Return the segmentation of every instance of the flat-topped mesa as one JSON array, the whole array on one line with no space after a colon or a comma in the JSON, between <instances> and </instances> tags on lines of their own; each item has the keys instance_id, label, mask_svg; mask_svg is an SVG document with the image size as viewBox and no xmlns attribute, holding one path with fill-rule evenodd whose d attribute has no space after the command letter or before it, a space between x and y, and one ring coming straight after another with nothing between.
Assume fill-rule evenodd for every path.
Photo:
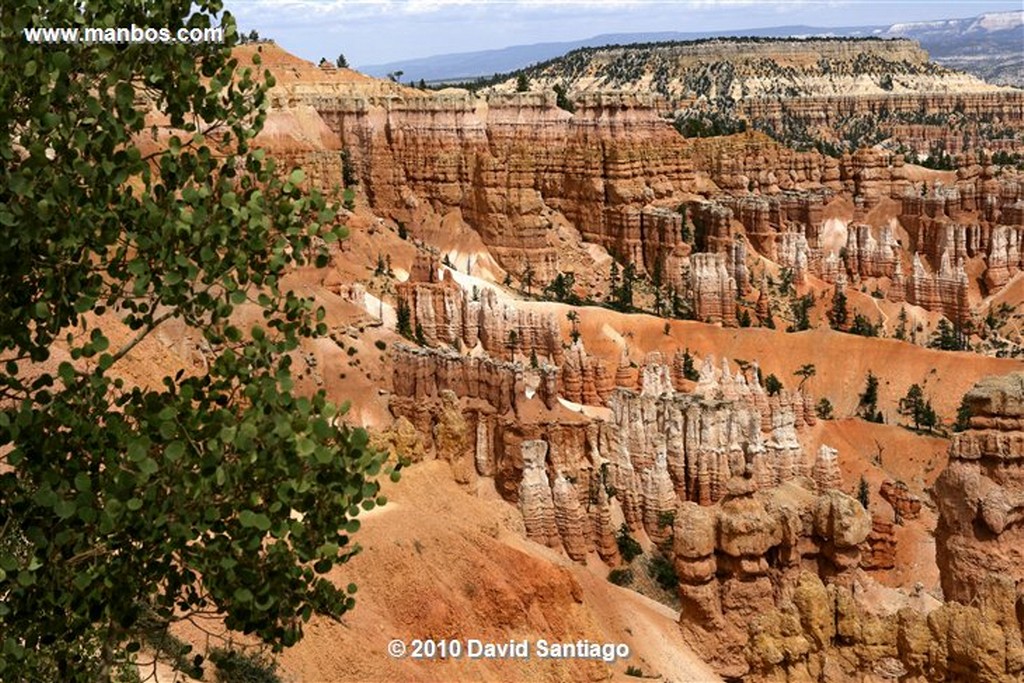
<instances>
[{"instance_id":1,"label":"flat-topped mesa","mask_svg":"<svg viewBox=\"0 0 1024 683\"><path fill-rule=\"evenodd\" d=\"M927 155L939 142L946 143L943 149L954 154L962 150L963 141L966 134L969 149L989 144L988 136L982 137L983 128L973 122L997 119L1010 128L1024 127L1024 93L1018 90L1003 89L987 86L990 92L956 92L957 74L950 82L951 92L927 92L907 94L848 94L838 93L822 96L783 97L775 99L750 98L739 102L739 107L749 120L759 120L779 131L785 130L785 124L812 127L821 130L844 131L852 120L869 121L917 152ZM960 112L967 125L959 131L946 124L951 112ZM974 79L974 85L982 83Z\"/></svg>"},{"instance_id":2,"label":"flat-topped mesa","mask_svg":"<svg viewBox=\"0 0 1024 683\"><path fill-rule=\"evenodd\" d=\"M713 107L736 118L762 122L780 132L796 126L837 130L855 129L864 119L886 129L907 124L932 122L931 115L967 112L973 117L987 116L1006 123L1021 120L1018 92L988 84L973 76L951 71L929 61L926 52L910 40L844 39L748 39L736 38L579 48L562 57L525 70L532 87L547 88L559 85L573 94L613 90L634 92L655 89L676 109L704 112ZM511 78L491 89L510 92L516 89L517 79ZM929 129L942 130L942 125L931 125Z\"/></svg>"},{"instance_id":3,"label":"flat-topped mesa","mask_svg":"<svg viewBox=\"0 0 1024 683\"><path fill-rule=\"evenodd\" d=\"M936 481L934 489L939 511L939 519L936 534L936 552L945 598L967 604L978 596L979 587L986 573L1000 574L1020 583L1024 578L1024 467L1024 373L1019 372L1010 375L987 377L976 384L964 397L970 412L970 428L954 435L949 452L949 464Z\"/></svg>"},{"instance_id":4,"label":"flat-topped mesa","mask_svg":"<svg viewBox=\"0 0 1024 683\"><path fill-rule=\"evenodd\" d=\"M563 353L560 331L554 315L520 309L502 301L494 290L486 287L477 291L474 297L433 265L423 265L429 257L418 257L408 280L396 286L396 295L409 309L411 330L420 329L427 344L445 344L473 349L479 345L494 358L510 360L517 354L529 358L534 355L553 364L561 363Z\"/></svg>"}]
</instances>

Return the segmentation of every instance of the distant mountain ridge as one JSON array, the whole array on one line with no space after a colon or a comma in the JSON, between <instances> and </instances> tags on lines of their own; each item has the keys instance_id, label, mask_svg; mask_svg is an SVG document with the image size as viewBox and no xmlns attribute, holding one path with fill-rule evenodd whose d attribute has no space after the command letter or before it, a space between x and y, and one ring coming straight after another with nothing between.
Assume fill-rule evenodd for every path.
<instances>
[{"instance_id":1,"label":"distant mountain ridge","mask_svg":"<svg viewBox=\"0 0 1024 683\"><path fill-rule=\"evenodd\" d=\"M620 44L684 41L706 38L747 36L756 37L901 37L918 41L938 63L975 74L993 83L1024 86L1024 10L983 14L969 18L872 26L820 27L797 25L727 31L681 32L655 32L604 34L577 41L539 43L482 51L446 54L376 65L361 66L360 70L368 74L381 77L401 71L403 81L428 81L461 80L510 72L560 56L578 48Z\"/></svg>"}]
</instances>

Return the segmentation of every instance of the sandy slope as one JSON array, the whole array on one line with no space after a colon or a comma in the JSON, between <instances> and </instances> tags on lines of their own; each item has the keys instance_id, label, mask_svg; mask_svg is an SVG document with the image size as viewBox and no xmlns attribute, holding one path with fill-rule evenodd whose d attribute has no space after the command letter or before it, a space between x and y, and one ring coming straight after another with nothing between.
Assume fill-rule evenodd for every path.
<instances>
[{"instance_id":1,"label":"sandy slope","mask_svg":"<svg viewBox=\"0 0 1024 683\"><path fill-rule=\"evenodd\" d=\"M561 681L626 680L625 667L631 665L677 683L719 680L682 644L674 612L637 594L606 582L604 566L591 569L573 564L560 555L521 538L519 512L505 503L480 499L458 488L443 462L433 461L408 468L400 484L385 487L393 502L381 512L367 516L357 536L365 551L334 574L338 581L358 583L357 607L340 625L316 618L310 623L305 640L282 656L283 671L295 681ZM389 657L385 650L391 638L478 639L496 641L539 638L628 643L633 655L609 666L601 662L485 660L416 661Z\"/></svg>"}]
</instances>

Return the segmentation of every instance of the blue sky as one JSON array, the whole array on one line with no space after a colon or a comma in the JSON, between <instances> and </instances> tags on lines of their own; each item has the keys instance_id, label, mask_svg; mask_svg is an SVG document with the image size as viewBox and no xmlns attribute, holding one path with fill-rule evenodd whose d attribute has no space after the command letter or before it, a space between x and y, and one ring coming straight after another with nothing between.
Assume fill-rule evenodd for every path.
<instances>
[{"instance_id":1,"label":"blue sky","mask_svg":"<svg viewBox=\"0 0 1024 683\"><path fill-rule=\"evenodd\" d=\"M234 14L242 31L256 30L299 56L315 61L344 53L352 65L373 64L444 53L473 51L522 44L575 40L601 34L623 32L732 30L798 24L817 26L869 25L968 17L987 12L1022 10L1022 0L939 2L887 2L874 0L791 0L782 2L749 0L225 0L226 9Z\"/></svg>"}]
</instances>

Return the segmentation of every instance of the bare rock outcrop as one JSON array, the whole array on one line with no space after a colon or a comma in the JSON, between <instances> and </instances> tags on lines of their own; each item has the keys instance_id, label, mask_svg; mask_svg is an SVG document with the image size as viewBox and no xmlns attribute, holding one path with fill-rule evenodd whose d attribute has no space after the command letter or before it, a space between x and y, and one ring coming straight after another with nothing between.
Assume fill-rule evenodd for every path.
<instances>
[{"instance_id":1,"label":"bare rock outcrop","mask_svg":"<svg viewBox=\"0 0 1024 683\"><path fill-rule=\"evenodd\" d=\"M861 568L872 571L893 569L896 564L896 552L897 542L894 523L876 515L872 518L871 532L862 546Z\"/></svg>"},{"instance_id":2,"label":"bare rock outcrop","mask_svg":"<svg viewBox=\"0 0 1024 683\"><path fill-rule=\"evenodd\" d=\"M422 331L424 340L429 344L460 345L471 350L479 344L491 357L509 360L516 354L528 357L534 355L559 365L562 357L561 336L553 314L545 315L517 308L502 301L494 290L486 288L469 294L449 277L433 257L421 253L417 257L408 280L397 285L397 296L409 310L411 327Z\"/></svg>"},{"instance_id":3,"label":"bare rock outcrop","mask_svg":"<svg viewBox=\"0 0 1024 683\"><path fill-rule=\"evenodd\" d=\"M912 266L912 272L906 282L905 298L908 303L939 312L956 323L966 322L970 315L970 306L968 298L968 278L962 262L952 265L948 253L944 253L938 271L933 273L928 272L919 256L915 254Z\"/></svg>"},{"instance_id":4,"label":"bare rock outcrop","mask_svg":"<svg viewBox=\"0 0 1024 683\"><path fill-rule=\"evenodd\" d=\"M605 362L596 356L588 355L581 341L576 340L565 353L559 377L560 382L559 394L567 400L586 405L603 405L611 395L615 387L615 376L610 373Z\"/></svg>"},{"instance_id":5,"label":"bare rock outcrop","mask_svg":"<svg viewBox=\"0 0 1024 683\"><path fill-rule=\"evenodd\" d=\"M936 532L937 556L945 598L967 603L978 597L978 587L986 574L995 573L1019 582L1024 580L1024 465L1024 373L984 378L965 397L970 410L970 429L953 436L949 464L936 481L934 489L940 515Z\"/></svg>"},{"instance_id":6,"label":"bare rock outcrop","mask_svg":"<svg viewBox=\"0 0 1024 683\"><path fill-rule=\"evenodd\" d=\"M842 482L838 462L838 451L824 444L820 446L812 471L812 476L818 491L822 492L842 488Z\"/></svg>"},{"instance_id":7,"label":"bare rock outcrop","mask_svg":"<svg viewBox=\"0 0 1024 683\"><path fill-rule=\"evenodd\" d=\"M726 326L736 326L736 284L734 275L728 269L728 256L723 253L696 253L691 256L691 280L690 284L694 299L694 311L697 319L709 322L721 323Z\"/></svg>"},{"instance_id":8,"label":"bare rock outcrop","mask_svg":"<svg viewBox=\"0 0 1024 683\"><path fill-rule=\"evenodd\" d=\"M989 243L985 281L990 290L995 290L1003 285L1024 268L1024 229L1019 226L1005 225L996 225L992 230Z\"/></svg>"},{"instance_id":9,"label":"bare rock outcrop","mask_svg":"<svg viewBox=\"0 0 1024 683\"><path fill-rule=\"evenodd\" d=\"M550 239L552 209L562 212L585 238L635 261L643 272L655 266L646 259L672 252L679 244L670 221L656 225L664 216L644 212L655 202L670 202L678 187L693 180L694 172L686 154L687 144L658 113L654 98L625 93L586 94L577 98L573 115L557 106L554 92L493 93L480 100L468 92L406 93L389 97L359 96L355 93L295 93L312 104L349 150L371 206L401 217L427 207L440 216L456 210L509 272L521 272L530 262L537 283L549 282L558 271L558 254ZM640 233L650 227L661 237L645 246Z\"/></svg>"},{"instance_id":10,"label":"bare rock outcrop","mask_svg":"<svg viewBox=\"0 0 1024 683\"><path fill-rule=\"evenodd\" d=\"M892 277L900 267L899 248L893 236L892 230L887 226L881 228L877 239L873 236L870 226L862 224L854 224L849 227L845 262L846 270L856 283L863 277Z\"/></svg>"},{"instance_id":11,"label":"bare rock outcrop","mask_svg":"<svg viewBox=\"0 0 1024 683\"><path fill-rule=\"evenodd\" d=\"M372 442L374 448L387 452L393 458L407 460L414 463L424 460L426 456L426 448L420 433L412 422L404 416L398 416L389 427L381 432L374 432Z\"/></svg>"},{"instance_id":12,"label":"bare rock outcrop","mask_svg":"<svg viewBox=\"0 0 1024 683\"><path fill-rule=\"evenodd\" d=\"M548 445L544 440L528 440L521 444L523 467L518 496L520 510L523 516L527 537L540 543L558 548L561 544L555 517L555 508L552 490L546 468L546 460Z\"/></svg>"},{"instance_id":13,"label":"bare rock outcrop","mask_svg":"<svg viewBox=\"0 0 1024 683\"><path fill-rule=\"evenodd\" d=\"M893 509L895 521L899 523L916 519L920 516L922 505L921 499L909 491L909 487L902 481L887 480L882 483L879 491L881 498L888 502Z\"/></svg>"},{"instance_id":14,"label":"bare rock outcrop","mask_svg":"<svg viewBox=\"0 0 1024 683\"><path fill-rule=\"evenodd\" d=\"M877 600L865 599L866 584L825 581L818 573L806 571L795 576L783 573L775 594L777 599L749 621L743 662L721 656L721 669L749 681L820 681L840 683L869 680L898 680L913 683L936 681L999 683L1020 680L1024 674L1024 650L1021 587L1024 583L1021 552L1021 523L1024 519L1024 476L1020 473L1024 452L1024 373L982 379L965 397L971 413L969 429L954 436L948 465L933 486L939 517L936 535L936 554L945 600L943 604L918 591L889 596L896 604L880 609ZM856 536L864 540L861 567L891 567L892 523L875 517L868 535L858 522ZM886 483L884 497L909 515L917 507L898 484ZM676 542L677 564L695 555L684 543ZM694 524L680 517L679 530Z\"/></svg>"},{"instance_id":15,"label":"bare rock outcrop","mask_svg":"<svg viewBox=\"0 0 1024 683\"><path fill-rule=\"evenodd\" d=\"M800 152L776 142L762 132L749 131L740 135L701 138L694 141L693 156L695 168L707 174L726 193L735 195L748 193L753 189L764 195L773 195L781 192L823 188L841 189L840 160L815 152Z\"/></svg>"},{"instance_id":16,"label":"bare rock outcrop","mask_svg":"<svg viewBox=\"0 0 1024 683\"><path fill-rule=\"evenodd\" d=\"M838 584L849 584L860 557L859 546L870 533L870 518L858 502L836 490L815 496L808 483L789 482L781 486L759 490L750 473L730 480L726 497L712 507L703 507L691 502L681 502L676 514L673 551L682 605L680 620L686 635L699 652L725 677L743 677L751 671L746 652L752 638L748 627L757 617L776 611L779 592L809 567Z\"/></svg>"},{"instance_id":17,"label":"bare rock outcrop","mask_svg":"<svg viewBox=\"0 0 1024 683\"><path fill-rule=\"evenodd\" d=\"M800 393L768 396L756 381L756 366L740 371L707 358L699 382L676 379L675 365L686 366L684 353L673 359L651 352L637 369L629 366L632 389L617 388L609 395L610 419L594 419L559 407L553 382L541 383L542 376L554 380L553 367L528 370L517 364L398 344L393 347L394 389L390 405L400 424L407 422L423 435L422 447L449 462L456 480L472 485L478 477L492 477L498 493L530 515L528 534L543 543L563 548L571 558L582 561L593 550L608 562L617 558L612 509L617 504L630 529L644 528L649 538L663 546L672 542L672 518L680 499L711 506L727 494L727 481L750 470L754 487L764 490L809 474L811 468L796 435L805 425L806 400ZM570 366L587 357L578 343L566 353ZM826 461L815 472L824 482L838 479ZM582 395L581 373L566 373ZM675 390L679 380L689 393Z\"/></svg>"},{"instance_id":18,"label":"bare rock outcrop","mask_svg":"<svg viewBox=\"0 0 1024 683\"><path fill-rule=\"evenodd\" d=\"M956 683L1002 683L1019 680L1024 664L1016 612L1017 599L1012 580L994 575L986 577L980 590L987 598L970 607L954 602L940 605L926 596L903 597L903 606L891 611L866 606L859 596L856 582L853 586L825 582L811 570L784 578L778 607L754 616L749 623L749 638L745 651L748 669L742 676L743 681L762 682L788 681L838 683L880 682L896 680L914 683L945 681Z\"/></svg>"}]
</instances>

